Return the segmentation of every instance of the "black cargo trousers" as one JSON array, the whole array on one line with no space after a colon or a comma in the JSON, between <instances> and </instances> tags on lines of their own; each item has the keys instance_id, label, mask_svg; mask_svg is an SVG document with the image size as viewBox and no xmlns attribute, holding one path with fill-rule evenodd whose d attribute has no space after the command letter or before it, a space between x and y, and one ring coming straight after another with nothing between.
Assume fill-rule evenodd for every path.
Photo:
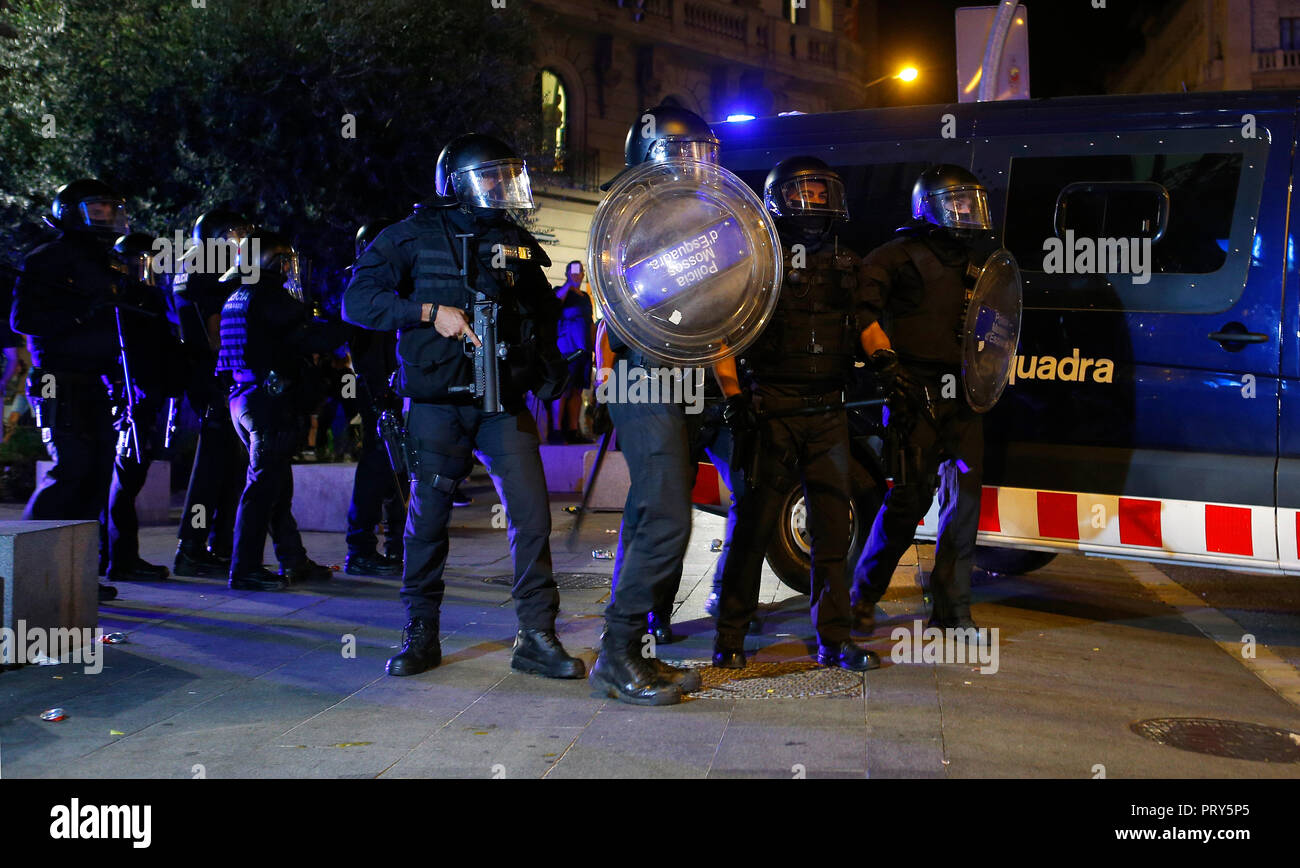
<instances>
[{"instance_id":1,"label":"black cargo trousers","mask_svg":"<svg viewBox=\"0 0 1300 868\"><path fill-rule=\"evenodd\" d=\"M884 596L901 557L913 543L918 524L928 512L937 488L940 506L934 564L929 583L933 604L932 621L943 627L970 615L970 579L981 507L983 458L983 422L961 396L943 398L945 387L951 395L953 384L961 393L957 371L908 364L908 371L935 396L933 411L939 430L921 419L909 420L910 430L900 439L913 454L905 483L891 487L874 522L853 576L853 599L872 606ZM903 424L902 418L894 415L888 424ZM958 464L958 457L969 468L964 474Z\"/></svg>"},{"instance_id":2,"label":"black cargo trousers","mask_svg":"<svg viewBox=\"0 0 1300 868\"><path fill-rule=\"evenodd\" d=\"M444 574L449 548L448 524L452 508L452 493L457 483L469 475L476 450L492 479L504 509L515 574L512 592L520 628L553 631L560 597L554 579L549 541L551 518L535 420L527 411L487 413L470 404L414 402L407 403L406 425L419 463L414 470L404 536L405 552L401 598L411 619L437 619L445 591Z\"/></svg>"},{"instance_id":3,"label":"black cargo trousers","mask_svg":"<svg viewBox=\"0 0 1300 868\"><path fill-rule=\"evenodd\" d=\"M226 400L224 378L212 374L210 359L208 373L196 375L187 391L188 401L200 419L200 428L178 534L179 541L192 551L207 548L220 555L229 554L233 547L233 530L241 490L240 479L246 476L246 450L241 447Z\"/></svg>"},{"instance_id":4,"label":"black cargo trousers","mask_svg":"<svg viewBox=\"0 0 1300 868\"><path fill-rule=\"evenodd\" d=\"M232 578L245 577L262 568L266 537L269 530L277 559L284 570L305 566L308 557L291 510L293 493L292 457L301 442L305 420L292 398L292 385L279 394L271 394L263 382L238 383L230 393L230 415L236 431L247 452L248 464L244 488L239 498L234 526L234 546L230 574Z\"/></svg>"},{"instance_id":5,"label":"black cargo trousers","mask_svg":"<svg viewBox=\"0 0 1300 868\"><path fill-rule=\"evenodd\" d=\"M163 438L158 423L162 402L161 398L147 397L136 403L131 421L135 427L136 438L130 439L125 401L119 401L114 425L118 433L117 449L108 496L107 523L107 566L110 571L131 570L139 560L138 517L135 501L146 482L150 466L161 451ZM137 441L140 449L139 455L134 451ZM129 438L124 444L123 437Z\"/></svg>"},{"instance_id":6,"label":"black cargo trousers","mask_svg":"<svg viewBox=\"0 0 1300 868\"><path fill-rule=\"evenodd\" d=\"M48 426L47 452L54 463L28 501L22 516L24 520L58 519L95 519L100 521L101 567L107 556L107 499L113 472L116 443L111 400L100 377L79 372L39 369L40 380L31 382L28 395L34 407L40 405L44 423Z\"/></svg>"},{"instance_id":7,"label":"black cargo trousers","mask_svg":"<svg viewBox=\"0 0 1300 868\"><path fill-rule=\"evenodd\" d=\"M350 555L371 555L376 553L378 541L374 528L382 521L385 528L385 554L390 557L403 558L403 542L400 530L405 524L404 508L387 452L377 433L378 415L370 402L362 402L358 410L362 420L362 447L358 458L347 519L346 543Z\"/></svg>"},{"instance_id":8,"label":"black cargo trousers","mask_svg":"<svg viewBox=\"0 0 1300 868\"><path fill-rule=\"evenodd\" d=\"M806 527L811 543L811 617L820 644L832 647L850 639L851 621L846 560L849 546L851 453L846 411L842 409L829 412L764 419L761 415L842 402L842 392L809 394L796 388L768 386L756 388L754 405L759 413L757 475L736 503L736 517L722 574L717 640L718 647L742 649L748 625L757 611L761 573L768 545L787 518L783 513L785 495L794 481L802 484L806 514Z\"/></svg>"},{"instance_id":9,"label":"black cargo trousers","mask_svg":"<svg viewBox=\"0 0 1300 868\"><path fill-rule=\"evenodd\" d=\"M685 403L669 400L632 402L611 401L608 406L630 477L613 572L610 601L606 609L606 630L612 641L631 642L647 631L647 615L652 612L665 619L671 615L692 527L692 494L697 468L691 453L691 434L702 421L702 414L687 413ZM635 382L658 363L637 353L625 351L612 370L610 387L619 395L629 395ZM683 376L695 376L691 368L684 369Z\"/></svg>"}]
</instances>

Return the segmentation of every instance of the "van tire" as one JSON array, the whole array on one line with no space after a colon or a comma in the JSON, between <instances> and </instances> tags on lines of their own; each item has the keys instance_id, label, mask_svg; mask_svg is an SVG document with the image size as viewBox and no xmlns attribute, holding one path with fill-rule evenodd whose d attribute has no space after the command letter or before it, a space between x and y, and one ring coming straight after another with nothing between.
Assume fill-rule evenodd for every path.
<instances>
[{"instance_id":1,"label":"van tire","mask_svg":"<svg viewBox=\"0 0 1300 868\"><path fill-rule=\"evenodd\" d=\"M1023 575L1045 566L1056 557L1056 553L1031 550L1023 550L986 546L977 546L974 558L976 566L988 573L995 575Z\"/></svg>"},{"instance_id":2,"label":"van tire","mask_svg":"<svg viewBox=\"0 0 1300 868\"><path fill-rule=\"evenodd\" d=\"M784 585L802 594L808 594L810 590L811 559L796 540L793 520L795 507L803 498L802 486L796 481L782 497L779 527L767 549L766 562ZM851 499L852 512L849 547L846 563L846 576L851 580L854 569L865 545L873 521L883 500L880 490L869 483L856 486ZM864 474L853 474L856 479L866 479Z\"/></svg>"}]
</instances>

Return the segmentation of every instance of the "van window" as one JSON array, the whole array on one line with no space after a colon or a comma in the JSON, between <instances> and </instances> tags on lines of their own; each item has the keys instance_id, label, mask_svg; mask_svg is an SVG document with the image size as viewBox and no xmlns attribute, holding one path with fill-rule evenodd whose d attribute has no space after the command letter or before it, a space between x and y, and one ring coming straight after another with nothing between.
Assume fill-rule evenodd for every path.
<instances>
[{"instance_id":1,"label":"van window","mask_svg":"<svg viewBox=\"0 0 1300 868\"><path fill-rule=\"evenodd\" d=\"M1237 152L1013 156L1010 162L1004 240L1025 273L1026 304L1035 307L1064 307L1181 310L1202 310L1215 303L1205 296L1215 285L1213 280L1192 281L1159 275L1212 275L1224 268L1224 281L1230 279L1228 264L1245 155ZM1081 238L1108 240L1094 246L1091 265L1081 256ZM1149 281L1131 277L1138 267L1149 272ZM1241 224L1237 232L1248 239L1251 227ZM1108 247L1109 256L1101 256L1102 246Z\"/></svg>"}]
</instances>

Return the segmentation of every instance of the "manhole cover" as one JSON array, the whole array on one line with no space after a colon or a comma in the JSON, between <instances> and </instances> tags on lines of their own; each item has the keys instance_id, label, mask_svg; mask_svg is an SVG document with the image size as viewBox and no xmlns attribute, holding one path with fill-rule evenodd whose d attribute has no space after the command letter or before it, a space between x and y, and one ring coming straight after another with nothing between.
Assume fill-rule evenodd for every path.
<instances>
[{"instance_id":1,"label":"manhole cover","mask_svg":"<svg viewBox=\"0 0 1300 868\"><path fill-rule=\"evenodd\" d=\"M821 667L810 661L749 662L744 670L728 670L712 667L708 661L673 661L664 659L672 665L700 669L703 684L701 690L689 695L693 698L767 699L800 698L833 695L851 697L862 695L863 679L861 674L838 669Z\"/></svg>"},{"instance_id":2,"label":"manhole cover","mask_svg":"<svg viewBox=\"0 0 1300 868\"><path fill-rule=\"evenodd\" d=\"M554 578L558 588L570 590L609 588L612 578L607 574L577 573L556 573ZM515 581L513 574L493 576L483 579L485 583L501 585L512 587Z\"/></svg>"},{"instance_id":3,"label":"manhole cover","mask_svg":"<svg viewBox=\"0 0 1300 868\"><path fill-rule=\"evenodd\" d=\"M1228 720L1196 718L1164 718L1138 721L1129 725L1133 732L1157 743L1193 752L1229 758L1278 763L1300 763L1300 733L1250 723Z\"/></svg>"}]
</instances>

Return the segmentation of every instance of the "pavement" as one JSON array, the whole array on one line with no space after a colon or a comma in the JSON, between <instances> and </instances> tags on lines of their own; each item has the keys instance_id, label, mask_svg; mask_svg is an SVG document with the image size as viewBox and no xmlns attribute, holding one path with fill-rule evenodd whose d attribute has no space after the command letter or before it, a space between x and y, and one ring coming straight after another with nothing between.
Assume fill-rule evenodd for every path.
<instances>
[{"instance_id":1,"label":"pavement","mask_svg":"<svg viewBox=\"0 0 1300 868\"><path fill-rule=\"evenodd\" d=\"M1283 743L1300 729L1300 601L1295 579L1241 575L1066 556L1027 576L976 576L974 615L983 626L998 628L996 664L928 657L902 663L901 648L919 649L909 631L926 610L920 585L931 549L919 546L900 567L882 608L887 616L868 643L885 660L882 669L861 675L814 667L807 599L787 589L765 568L762 633L750 637L751 666L739 674L706 668L714 634L704 610L724 521L697 510L673 619L684 640L658 649L666 660L703 667L706 691L676 707L639 708L592 696L585 682L555 681L511 672L508 663L515 623L508 585L495 582L512 571L506 530L494 525L495 491L478 475L468 488L476 503L455 512L442 629L443 664L419 676L393 679L383 673L405 620L397 598L399 580L345 576L343 534L303 534L314 560L341 567L334 581L281 593L229 591L221 581L184 578L119 585L120 599L100 606L102 629L127 633L128 643L106 646L103 671L88 675L80 665L30 666L0 674L0 776L12 778L385 778L1016 777L1300 777L1300 762L1274 750L1273 761L1239 758L1232 735L1189 751L1140 737L1131 725L1148 719L1207 718L1270 728ZM615 549L618 513L591 515L572 553L564 545L573 518L561 510L573 500L555 497L552 504L554 569L562 579L559 633L568 649L594 661L613 561L592 558L593 549ZM142 556L170 565L175 546L174 525L141 529ZM65 708L66 720L46 723L39 713L53 707ZM19 506L3 506L0 518L18 517Z\"/></svg>"}]
</instances>

